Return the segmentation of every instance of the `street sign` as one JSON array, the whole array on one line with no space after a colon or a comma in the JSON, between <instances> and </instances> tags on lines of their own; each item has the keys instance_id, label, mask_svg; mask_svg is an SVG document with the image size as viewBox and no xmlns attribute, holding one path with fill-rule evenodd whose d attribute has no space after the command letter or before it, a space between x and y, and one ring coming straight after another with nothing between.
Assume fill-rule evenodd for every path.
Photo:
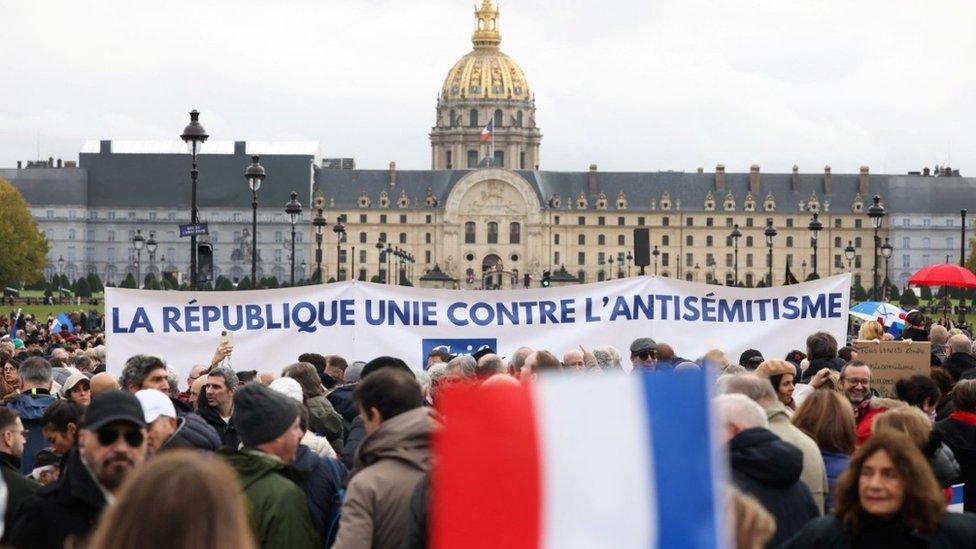
<instances>
[{"instance_id":1,"label":"street sign","mask_svg":"<svg viewBox=\"0 0 976 549\"><path fill-rule=\"evenodd\" d=\"M204 235L208 234L208 227L207 223L199 223L197 224L183 224L179 225L180 231L180 237L185 237L195 235Z\"/></svg>"}]
</instances>

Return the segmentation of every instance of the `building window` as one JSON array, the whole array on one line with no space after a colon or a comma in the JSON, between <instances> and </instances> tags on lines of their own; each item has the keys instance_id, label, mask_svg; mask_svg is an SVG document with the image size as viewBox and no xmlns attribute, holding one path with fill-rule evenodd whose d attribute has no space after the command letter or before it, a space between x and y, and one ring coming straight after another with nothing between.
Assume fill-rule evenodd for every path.
<instances>
[{"instance_id":1,"label":"building window","mask_svg":"<svg viewBox=\"0 0 976 549\"><path fill-rule=\"evenodd\" d=\"M555 225L559 225L560 223L560 216L556 215L554 218L554 223Z\"/></svg>"},{"instance_id":2,"label":"building window","mask_svg":"<svg viewBox=\"0 0 976 549\"><path fill-rule=\"evenodd\" d=\"M901 246L905 249L909 249L911 247L910 244L910 237L903 237L903 246Z\"/></svg>"},{"instance_id":3,"label":"building window","mask_svg":"<svg viewBox=\"0 0 976 549\"><path fill-rule=\"evenodd\" d=\"M425 233L425 244L431 244L432 240L432 234L430 233Z\"/></svg>"},{"instance_id":4,"label":"building window","mask_svg":"<svg viewBox=\"0 0 976 549\"><path fill-rule=\"evenodd\" d=\"M234 212L233 215L233 221L236 222L240 222L241 220L241 216L240 212Z\"/></svg>"},{"instance_id":5,"label":"building window","mask_svg":"<svg viewBox=\"0 0 976 549\"><path fill-rule=\"evenodd\" d=\"M361 264L365 264L367 261L367 251L364 249L359 251L359 260Z\"/></svg>"},{"instance_id":6,"label":"building window","mask_svg":"<svg viewBox=\"0 0 976 549\"><path fill-rule=\"evenodd\" d=\"M625 224L625 219L623 216L619 216L617 222L618 220L618 226L624 226Z\"/></svg>"},{"instance_id":7,"label":"building window","mask_svg":"<svg viewBox=\"0 0 976 549\"><path fill-rule=\"evenodd\" d=\"M954 238L950 237L946 237L946 247L951 250L954 249Z\"/></svg>"},{"instance_id":8,"label":"building window","mask_svg":"<svg viewBox=\"0 0 976 549\"><path fill-rule=\"evenodd\" d=\"M475 243L475 223L470 221L465 223L465 244L471 244Z\"/></svg>"},{"instance_id":9,"label":"building window","mask_svg":"<svg viewBox=\"0 0 976 549\"><path fill-rule=\"evenodd\" d=\"M585 283L586 279L586 273L584 270L580 270L577 274L577 278L579 279L580 283Z\"/></svg>"},{"instance_id":10,"label":"building window","mask_svg":"<svg viewBox=\"0 0 976 549\"><path fill-rule=\"evenodd\" d=\"M751 236L747 236L746 239L746 246L748 247L752 247L754 244L754 238Z\"/></svg>"},{"instance_id":11,"label":"building window","mask_svg":"<svg viewBox=\"0 0 976 549\"><path fill-rule=\"evenodd\" d=\"M946 221L946 226L949 227L953 227L954 225L954 220L951 218L947 218Z\"/></svg>"},{"instance_id":12,"label":"building window","mask_svg":"<svg viewBox=\"0 0 976 549\"><path fill-rule=\"evenodd\" d=\"M504 122L503 118L503 114L501 109L496 109L494 113L493 125L496 128L502 127Z\"/></svg>"},{"instance_id":13,"label":"building window","mask_svg":"<svg viewBox=\"0 0 976 549\"><path fill-rule=\"evenodd\" d=\"M116 212L112 211L108 212L108 219L111 220L115 220L116 218Z\"/></svg>"},{"instance_id":14,"label":"building window","mask_svg":"<svg viewBox=\"0 0 976 549\"><path fill-rule=\"evenodd\" d=\"M661 263L663 267L668 267L670 262L669 257L669 253L662 253L661 258L662 262Z\"/></svg>"},{"instance_id":15,"label":"building window","mask_svg":"<svg viewBox=\"0 0 976 549\"><path fill-rule=\"evenodd\" d=\"M400 233L399 236L399 243L402 244L406 244L407 242L407 234L405 233Z\"/></svg>"},{"instance_id":16,"label":"building window","mask_svg":"<svg viewBox=\"0 0 976 549\"><path fill-rule=\"evenodd\" d=\"M638 218L638 226L644 226L645 224L645 217L641 217L643 216L639 217Z\"/></svg>"},{"instance_id":17,"label":"building window","mask_svg":"<svg viewBox=\"0 0 976 549\"><path fill-rule=\"evenodd\" d=\"M362 225L363 224L367 223L367 218L368 220L367 214L360 214L359 219L359 221Z\"/></svg>"},{"instance_id":18,"label":"building window","mask_svg":"<svg viewBox=\"0 0 976 549\"><path fill-rule=\"evenodd\" d=\"M834 227L837 228L842 228L842 219L840 218L835 218L834 221Z\"/></svg>"},{"instance_id":19,"label":"building window","mask_svg":"<svg viewBox=\"0 0 976 549\"><path fill-rule=\"evenodd\" d=\"M923 227L927 227L926 228L930 227L931 223L931 220L926 218L927 219L923 219Z\"/></svg>"},{"instance_id":20,"label":"building window","mask_svg":"<svg viewBox=\"0 0 976 549\"><path fill-rule=\"evenodd\" d=\"M712 227L714 221L712 217L708 217L707 219L706 217L706 226L708 227Z\"/></svg>"},{"instance_id":21,"label":"building window","mask_svg":"<svg viewBox=\"0 0 976 549\"><path fill-rule=\"evenodd\" d=\"M598 245L603 246L606 244L606 240L605 235L601 234L599 235L598 236Z\"/></svg>"},{"instance_id":22,"label":"building window","mask_svg":"<svg viewBox=\"0 0 976 549\"><path fill-rule=\"evenodd\" d=\"M792 247L793 245L793 237L791 236L787 236L786 239L786 246L788 247Z\"/></svg>"},{"instance_id":23,"label":"building window","mask_svg":"<svg viewBox=\"0 0 976 549\"><path fill-rule=\"evenodd\" d=\"M75 240L76 236L76 232L75 229L69 229L68 232L68 240Z\"/></svg>"},{"instance_id":24,"label":"building window","mask_svg":"<svg viewBox=\"0 0 976 549\"><path fill-rule=\"evenodd\" d=\"M493 161L492 166L504 166L505 161L504 158L504 150L495 150L493 156Z\"/></svg>"},{"instance_id":25,"label":"building window","mask_svg":"<svg viewBox=\"0 0 976 549\"><path fill-rule=\"evenodd\" d=\"M839 248L842 247L842 241L841 237L835 237L834 240L834 246L835 248Z\"/></svg>"},{"instance_id":26,"label":"building window","mask_svg":"<svg viewBox=\"0 0 976 549\"><path fill-rule=\"evenodd\" d=\"M152 221L156 221L157 217L157 213L155 212L149 212L149 220ZM71 213L73 214L74 212L72 211Z\"/></svg>"},{"instance_id":27,"label":"building window","mask_svg":"<svg viewBox=\"0 0 976 549\"><path fill-rule=\"evenodd\" d=\"M666 216L662 218L662 226L669 226L670 224L670 218Z\"/></svg>"},{"instance_id":28,"label":"building window","mask_svg":"<svg viewBox=\"0 0 976 549\"><path fill-rule=\"evenodd\" d=\"M686 238L686 245L689 246L693 246L694 244L694 240L692 235L687 235Z\"/></svg>"},{"instance_id":29,"label":"building window","mask_svg":"<svg viewBox=\"0 0 976 549\"><path fill-rule=\"evenodd\" d=\"M786 221L786 227L789 228L793 228L793 220L792 218L788 218Z\"/></svg>"},{"instance_id":30,"label":"building window","mask_svg":"<svg viewBox=\"0 0 976 549\"><path fill-rule=\"evenodd\" d=\"M753 227L754 225L754 220L752 217L748 217L746 221L746 226L749 227Z\"/></svg>"},{"instance_id":31,"label":"building window","mask_svg":"<svg viewBox=\"0 0 976 549\"><path fill-rule=\"evenodd\" d=\"M625 235L621 235L623 234L619 235L618 236L618 246L624 246L625 244Z\"/></svg>"},{"instance_id":32,"label":"building window","mask_svg":"<svg viewBox=\"0 0 976 549\"><path fill-rule=\"evenodd\" d=\"M855 228L859 228L858 229L862 228L862 220L860 219L855 219Z\"/></svg>"},{"instance_id":33,"label":"building window","mask_svg":"<svg viewBox=\"0 0 976 549\"><path fill-rule=\"evenodd\" d=\"M709 236L711 235L707 236L706 237L706 246L710 247L713 246L713 236Z\"/></svg>"},{"instance_id":34,"label":"building window","mask_svg":"<svg viewBox=\"0 0 976 549\"><path fill-rule=\"evenodd\" d=\"M519 169L525 169L526 154L525 151L520 151L519 156Z\"/></svg>"},{"instance_id":35,"label":"building window","mask_svg":"<svg viewBox=\"0 0 976 549\"><path fill-rule=\"evenodd\" d=\"M910 268L910 255L906 254L905 253L902 257L902 267L905 268Z\"/></svg>"},{"instance_id":36,"label":"building window","mask_svg":"<svg viewBox=\"0 0 976 549\"><path fill-rule=\"evenodd\" d=\"M430 250L426 250L425 253L425 263L430 265L431 261L432 254Z\"/></svg>"},{"instance_id":37,"label":"building window","mask_svg":"<svg viewBox=\"0 0 976 549\"><path fill-rule=\"evenodd\" d=\"M733 218L729 217L730 218L726 218L726 227L728 228L732 228L734 224Z\"/></svg>"},{"instance_id":38,"label":"building window","mask_svg":"<svg viewBox=\"0 0 976 549\"><path fill-rule=\"evenodd\" d=\"M470 169L477 168L478 160L478 152L475 150L467 150L467 167Z\"/></svg>"},{"instance_id":39,"label":"building window","mask_svg":"<svg viewBox=\"0 0 976 549\"><path fill-rule=\"evenodd\" d=\"M116 234L114 230L108 230L107 233L107 240L111 242L116 240ZM49 237L50 239L50 234Z\"/></svg>"},{"instance_id":40,"label":"building window","mask_svg":"<svg viewBox=\"0 0 976 549\"><path fill-rule=\"evenodd\" d=\"M557 251L558 252L554 252L554 264L560 264L560 253Z\"/></svg>"},{"instance_id":41,"label":"building window","mask_svg":"<svg viewBox=\"0 0 976 549\"><path fill-rule=\"evenodd\" d=\"M692 217L688 217L687 219L686 217L686 226L690 227L694 226L694 222Z\"/></svg>"},{"instance_id":42,"label":"building window","mask_svg":"<svg viewBox=\"0 0 976 549\"><path fill-rule=\"evenodd\" d=\"M477 109L471 109L469 113L469 127L479 127L479 118Z\"/></svg>"},{"instance_id":43,"label":"building window","mask_svg":"<svg viewBox=\"0 0 976 549\"><path fill-rule=\"evenodd\" d=\"M605 226L606 222L605 216L599 216L598 219L598 225L603 226Z\"/></svg>"},{"instance_id":44,"label":"building window","mask_svg":"<svg viewBox=\"0 0 976 549\"><path fill-rule=\"evenodd\" d=\"M753 267L753 254L750 253L746 255L746 267Z\"/></svg>"},{"instance_id":45,"label":"building window","mask_svg":"<svg viewBox=\"0 0 976 549\"><path fill-rule=\"evenodd\" d=\"M925 237L923 238L922 239L922 248L925 249L930 249L931 247L931 242L930 238L926 237Z\"/></svg>"},{"instance_id":46,"label":"building window","mask_svg":"<svg viewBox=\"0 0 976 549\"><path fill-rule=\"evenodd\" d=\"M854 247L860 249L862 245L862 238L860 237L855 237L854 242Z\"/></svg>"},{"instance_id":47,"label":"building window","mask_svg":"<svg viewBox=\"0 0 976 549\"><path fill-rule=\"evenodd\" d=\"M509 236L510 244L520 244L520 223L516 222L510 223Z\"/></svg>"},{"instance_id":48,"label":"building window","mask_svg":"<svg viewBox=\"0 0 976 549\"><path fill-rule=\"evenodd\" d=\"M578 225L585 225L585 216L579 216L578 219Z\"/></svg>"},{"instance_id":49,"label":"building window","mask_svg":"<svg viewBox=\"0 0 976 549\"><path fill-rule=\"evenodd\" d=\"M498 226L497 222L489 222L487 225L487 242L490 244L498 244Z\"/></svg>"},{"instance_id":50,"label":"building window","mask_svg":"<svg viewBox=\"0 0 976 549\"><path fill-rule=\"evenodd\" d=\"M274 236L275 240L274 239L275 243L282 243L283 241L283 233L280 231L276 231Z\"/></svg>"},{"instance_id":51,"label":"building window","mask_svg":"<svg viewBox=\"0 0 976 549\"><path fill-rule=\"evenodd\" d=\"M446 169L451 169L453 168L452 161L452 152L449 150L445 152L446 165Z\"/></svg>"},{"instance_id":52,"label":"building window","mask_svg":"<svg viewBox=\"0 0 976 549\"><path fill-rule=\"evenodd\" d=\"M733 267L734 265L734 261L733 254L728 254L727 252L726 257L725 267Z\"/></svg>"},{"instance_id":53,"label":"building window","mask_svg":"<svg viewBox=\"0 0 976 549\"><path fill-rule=\"evenodd\" d=\"M694 262L693 259L693 254L691 253L686 253L686 259L685 264L686 262L686 267L692 267Z\"/></svg>"},{"instance_id":54,"label":"building window","mask_svg":"<svg viewBox=\"0 0 976 549\"><path fill-rule=\"evenodd\" d=\"M662 246L665 247L669 246L669 235L662 235Z\"/></svg>"},{"instance_id":55,"label":"building window","mask_svg":"<svg viewBox=\"0 0 976 549\"><path fill-rule=\"evenodd\" d=\"M555 234L554 237L554 243L555 245L559 245L560 243L560 236L559 234Z\"/></svg>"},{"instance_id":56,"label":"building window","mask_svg":"<svg viewBox=\"0 0 976 549\"><path fill-rule=\"evenodd\" d=\"M581 234L579 235L578 236L578 245L585 245L585 235Z\"/></svg>"},{"instance_id":57,"label":"building window","mask_svg":"<svg viewBox=\"0 0 976 549\"><path fill-rule=\"evenodd\" d=\"M585 252L578 252L578 265L585 265Z\"/></svg>"},{"instance_id":58,"label":"building window","mask_svg":"<svg viewBox=\"0 0 976 549\"><path fill-rule=\"evenodd\" d=\"M407 215L405 214L401 214L400 217L400 221L398 221L402 224L406 224L407 222Z\"/></svg>"},{"instance_id":59,"label":"building window","mask_svg":"<svg viewBox=\"0 0 976 549\"><path fill-rule=\"evenodd\" d=\"M837 268L842 268L843 266L841 258L841 255L835 253L834 258L834 267Z\"/></svg>"},{"instance_id":60,"label":"building window","mask_svg":"<svg viewBox=\"0 0 976 549\"><path fill-rule=\"evenodd\" d=\"M359 242L362 243L367 243L367 233L365 232L360 232L359 235Z\"/></svg>"}]
</instances>

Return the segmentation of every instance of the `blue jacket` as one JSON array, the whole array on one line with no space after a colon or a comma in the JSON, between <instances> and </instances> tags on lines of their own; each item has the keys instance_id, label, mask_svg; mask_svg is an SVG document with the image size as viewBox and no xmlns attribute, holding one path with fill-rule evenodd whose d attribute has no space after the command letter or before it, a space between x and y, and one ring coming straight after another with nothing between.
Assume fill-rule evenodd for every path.
<instances>
[{"instance_id":1,"label":"blue jacket","mask_svg":"<svg viewBox=\"0 0 976 549\"><path fill-rule=\"evenodd\" d=\"M190 412L185 414L180 414L177 429L163 445L162 450L178 448L190 448L203 451L215 452L221 444L221 439L216 430L197 414Z\"/></svg>"},{"instance_id":2,"label":"blue jacket","mask_svg":"<svg viewBox=\"0 0 976 549\"><path fill-rule=\"evenodd\" d=\"M6 406L18 412L25 429L29 431L27 436L20 470L25 476L33 471L36 455L42 450L48 447L49 443L44 436L40 424L40 419L48 407L56 401L55 397L46 393L33 394L29 392L21 394Z\"/></svg>"},{"instance_id":3,"label":"blue jacket","mask_svg":"<svg viewBox=\"0 0 976 549\"><path fill-rule=\"evenodd\" d=\"M299 444L293 467L298 470L306 473L305 480L298 485L306 494L314 525L319 535L323 548L327 548L333 541L328 539L328 531L330 518L336 514L341 506L338 494L346 479L336 477L332 470L326 462L327 459L315 454L307 445ZM338 463L339 470L345 472L345 467Z\"/></svg>"},{"instance_id":4,"label":"blue jacket","mask_svg":"<svg viewBox=\"0 0 976 549\"><path fill-rule=\"evenodd\" d=\"M832 452L821 450L821 454L825 465L828 482L828 492L825 499L826 512L829 513L833 511L833 506L832 497L836 483L839 478L849 467L851 460L851 456L847 454Z\"/></svg>"}]
</instances>

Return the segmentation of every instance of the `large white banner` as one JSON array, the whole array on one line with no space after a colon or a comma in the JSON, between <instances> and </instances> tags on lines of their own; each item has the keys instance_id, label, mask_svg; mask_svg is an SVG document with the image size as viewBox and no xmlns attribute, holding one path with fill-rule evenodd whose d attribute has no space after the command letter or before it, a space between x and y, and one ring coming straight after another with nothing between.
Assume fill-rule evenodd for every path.
<instances>
[{"instance_id":1,"label":"large white banner","mask_svg":"<svg viewBox=\"0 0 976 549\"><path fill-rule=\"evenodd\" d=\"M672 345L679 356L692 360L715 348L725 350L733 363L744 349L755 348L768 357L783 358L791 349L805 350L805 338L815 331L827 331L844 344L848 319L850 276L846 274L800 284L763 289L749 289L693 283L667 278L641 277L558 288L499 291L453 291L390 286L355 281L285 289L226 292L180 292L106 288L106 323L109 370L118 373L129 356L140 353L158 355L181 373L181 381L194 364L208 364L224 331L233 332L234 351L230 364L237 370L279 371L305 352L341 355L351 362L386 355L398 356L414 368L420 368L429 349L446 344L456 353L469 353L486 343L505 356L522 346L549 350L560 356L572 348L614 345L627 358L631 341L641 336Z\"/></svg>"}]
</instances>

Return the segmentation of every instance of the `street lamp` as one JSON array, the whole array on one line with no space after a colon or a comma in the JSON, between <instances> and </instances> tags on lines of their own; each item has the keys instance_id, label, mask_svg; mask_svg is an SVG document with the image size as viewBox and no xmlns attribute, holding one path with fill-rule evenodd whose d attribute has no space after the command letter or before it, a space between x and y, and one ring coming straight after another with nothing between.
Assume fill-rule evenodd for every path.
<instances>
[{"instance_id":1,"label":"street lamp","mask_svg":"<svg viewBox=\"0 0 976 549\"><path fill-rule=\"evenodd\" d=\"M742 234L739 230L738 224L735 224L731 233L730 238L732 239L734 247L734 275L733 286L738 286L738 246L739 240L742 236Z\"/></svg>"},{"instance_id":2,"label":"street lamp","mask_svg":"<svg viewBox=\"0 0 976 549\"><path fill-rule=\"evenodd\" d=\"M146 240L141 234L141 230L137 230L136 234L132 237L132 243L137 253L136 268L137 269L136 276L136 288L142 288L141 279L141 253L146 244Z\"/></svg>"},{"instance_id":3,"label":"street lamp","mask_svg":"<svg viewBox=\"0 0 976 549\"><path fill-rule=\"evenodd\" d=\"M316 254L315 258L318 272L320 278L319 283L324 283L322 269L322 246L325 227L328 225L324 213L323 208L319 207L316 214L312 222L315 231L316 247Z\"/></svg>"},{"instance_id":4,"label":"street lamp","mask_svg":"<svg viewBox=\"0 0 976 549\"><path fill-rule=\"evenodd\" d=\"M343 279L340 277L341 271L341 245L346 233L346 229L344 224L345 220L344 214L337 217L335 225L333 226L333 230L336 235L337 254L336 279L337 281Z\"/></svg>"},{"instance_id":5,"label":"street lamp","mask_svg":"<svg viewBox=\"0 0 976 549\"><path fill-rule=\"evenodd\" d=\"M962 224L961 222L960 257L959 262L960 266L965 267L966 258L965 257L965 250L967 233L966 230L966 223L967 209L961 209L960 212ZM957 327L965 327L966 323L965 308L966 308L965 291L960 291L960 299L958 307Z\"/></svg>"},{"instance_id":6,"label":"street lamp","mask_svg":"<svg viewBox=\"0 0 976 549\"><path fill-rule=\"evenodd\" d=\"M197 157L203 144L209 136L199 121L199 112L195 109L190 112L190 123L184 128L181 138L186 144L191 154L192 161L191 176L191 225L196 225L198 221L196 190L199 172L197 166ZM195 227L191 232L190 239L190 289L195 291L197 282L197 243Z\"/></svg>"},{"instance_id":7,"label":"street lamp","mask_svg":"<svg viewBox=\"0 0 976 549\"><path fill-rule=\"evenodd\" d=\"M302 207L297 198L297 192L293 191L290 194L290 201L286 203L285 212L289 217L291 225L291 247L290 270L290 282L291 286L295 286L295 225L302 211Z\"/></svg>"},{"instance_id":8,"label":"street lamp","mask_svg":"<svg viewBox=\"0 0 976 549\"><path fill-rule=\"evenodd\" d=\"M387 272L387 279L385 282L388 284L396 284L392 275L392 256L394 248L389 242L387 242L385 251L387 252L385 256L386 260Z\"/></svg>"},{"instance_id":9,"label":"street lamp","mask_svg":"<svg viewBox=\"0 0 976 549\"><path fill-rule=\"evenodd\" d=\"M853 241L849 240L848 246L844 250L844 254L848 264L849 271L852 272L852 266L854 258L855 258L856 250L853 245Z\"/></svg>"},{"instance_id":10,"label":"street lamp","mask_svg":"<svg viewBox=\"0 0 976 549\"><path fill-rule=\"evenodd\" d=\"M614 259L612 255L608 258L609 267L610 279L611 280L615 279L614 278L614 269L613 265L614 263Z\"/></svg>"},{"instance_id":11,"label":"street lamp","mask_svg":"<svg viewBox=\"0 0 976 549\"><path fill-rule=\"evenodd\" d=\"M301 269L303 274L303 276L307 269L307 265L306 261L303 260L301 264ZM304 281L306 279L303 277L302 281Z\"/></svg>"},{"instance_id":12,"label":"street lamp","mask_svg":"<svg viewBox=\"0 0 976 549\"><path fill-rule=\"evenodd\" d=\"M768 220L764 233L768 250L768 287L772 287L773 283L773 243L774 237L778 234L771 220Z\"/></svg>"},{"instance_id":13,"label":"street lamp","mask_svg":"<svg viewBox=\"0 0 976 549\"><path fill-rule=\"evenodd\" d=\"M259 156L255 154L252 158L252 162L245 170L244 175L252 194L252 238L251 261L251 280L253 289L258 287L256 272L257 248L257 232L256 228L258 203L256 194L266 176L266 171L259 163Z\"/></svg>"},{"instance_id":14,"label":"street lamp","mask_svg":"<svg viewBox=\"0 0 976 549\"><path fill-rule=\"evenodd\" d=\"M146 248L149 254L150 260L150 272L155 277L154 273L155 253L158 247L158 244L154 237L154 232L150 232L150 236L146 243Z\"/></svg>"},{"instance_id":15,"label":"street lamp","mask_svg":"<svg viewBox=\"0 0 976 549\"><path fill-rule=\"evenodd\" d=\"M61 275L63 274L63 270L64 262L63 256L59 256L58 262L58 274ZM63 291L61 281L59 275L58 279L59 299L63 297Z\"/></svg>"},{"instance_id":16,"label":"street lamp","mask_svg":"<svg viewBox=\"0 0 976 549\"><path fill-rule=\"evenodd\" d=\"M874 243L873 280L872 297L878 299L879 270L878 259L878 251L880 244L879 230L883 223L883 219L886 215L885 208L881 204L879 195L873 196L873 203L868 209L867 215L870 217L874 231Z\"/></svg>"},{"instance_id":17,"label":"street lamp","mask_svg":"<svg viewBox=\"0 0 976 549\"><path fill-rule=\"evenodd\" d=\"M823 228L823 224L818 220L819 214L818 212L814 212L813 217L808 226L811 236L811 245L813 249L812 268L811 278L815 279L819 278L818 271L818 262L817 251L818 237Z\"/></svg>"},{"instance_id":18,"label":"street lamp","mask_svg":"<svg viewBox=\"0 0 976 549\"><path fill-rule=\"evenodd\" d=\"M884 283L883 300L887 300L887 296L888 284L890 283L889 272L889 264L893 251L893 247L890 243L888 237L885 237L884 243L881 247L881 254L885 261L885 276Z\"/></svg>"},{"instance_id":19,"label":"street lamp","mask_svg":"<svg viewBox=\"0 0 976 549\"><path fill-rule=\"evenodd\" d=\"M631 251L628 251L626 256L627 262L627 278L631 277L631 268L633 260L633 256Z\"/></svg>"},{"instance_id":20,"label":"street lamp","mask_svg":"<svg viewBox=\"0 0 976 549\"><path fill-rule=\"evenodd\" d=\"M658 257L661 253L656 245L655 245L653 249L652 254L654 258L654 276L657 276Z\"/></svg>"},{"instance_id":21,"label":"street lamp","mask_svg":"<svg viewBox=\"0 0 976 549\"><path fill-rule=\"evenodd\" d=\"M384 275L383 277L379 277L382 270L383 262L385 258L384 254L384 250L386 245L385 238L381 237L375 246L378 251L378 267L377 276L382 284L387 282L388 274Z\"/></svg>"}]
</instances>

